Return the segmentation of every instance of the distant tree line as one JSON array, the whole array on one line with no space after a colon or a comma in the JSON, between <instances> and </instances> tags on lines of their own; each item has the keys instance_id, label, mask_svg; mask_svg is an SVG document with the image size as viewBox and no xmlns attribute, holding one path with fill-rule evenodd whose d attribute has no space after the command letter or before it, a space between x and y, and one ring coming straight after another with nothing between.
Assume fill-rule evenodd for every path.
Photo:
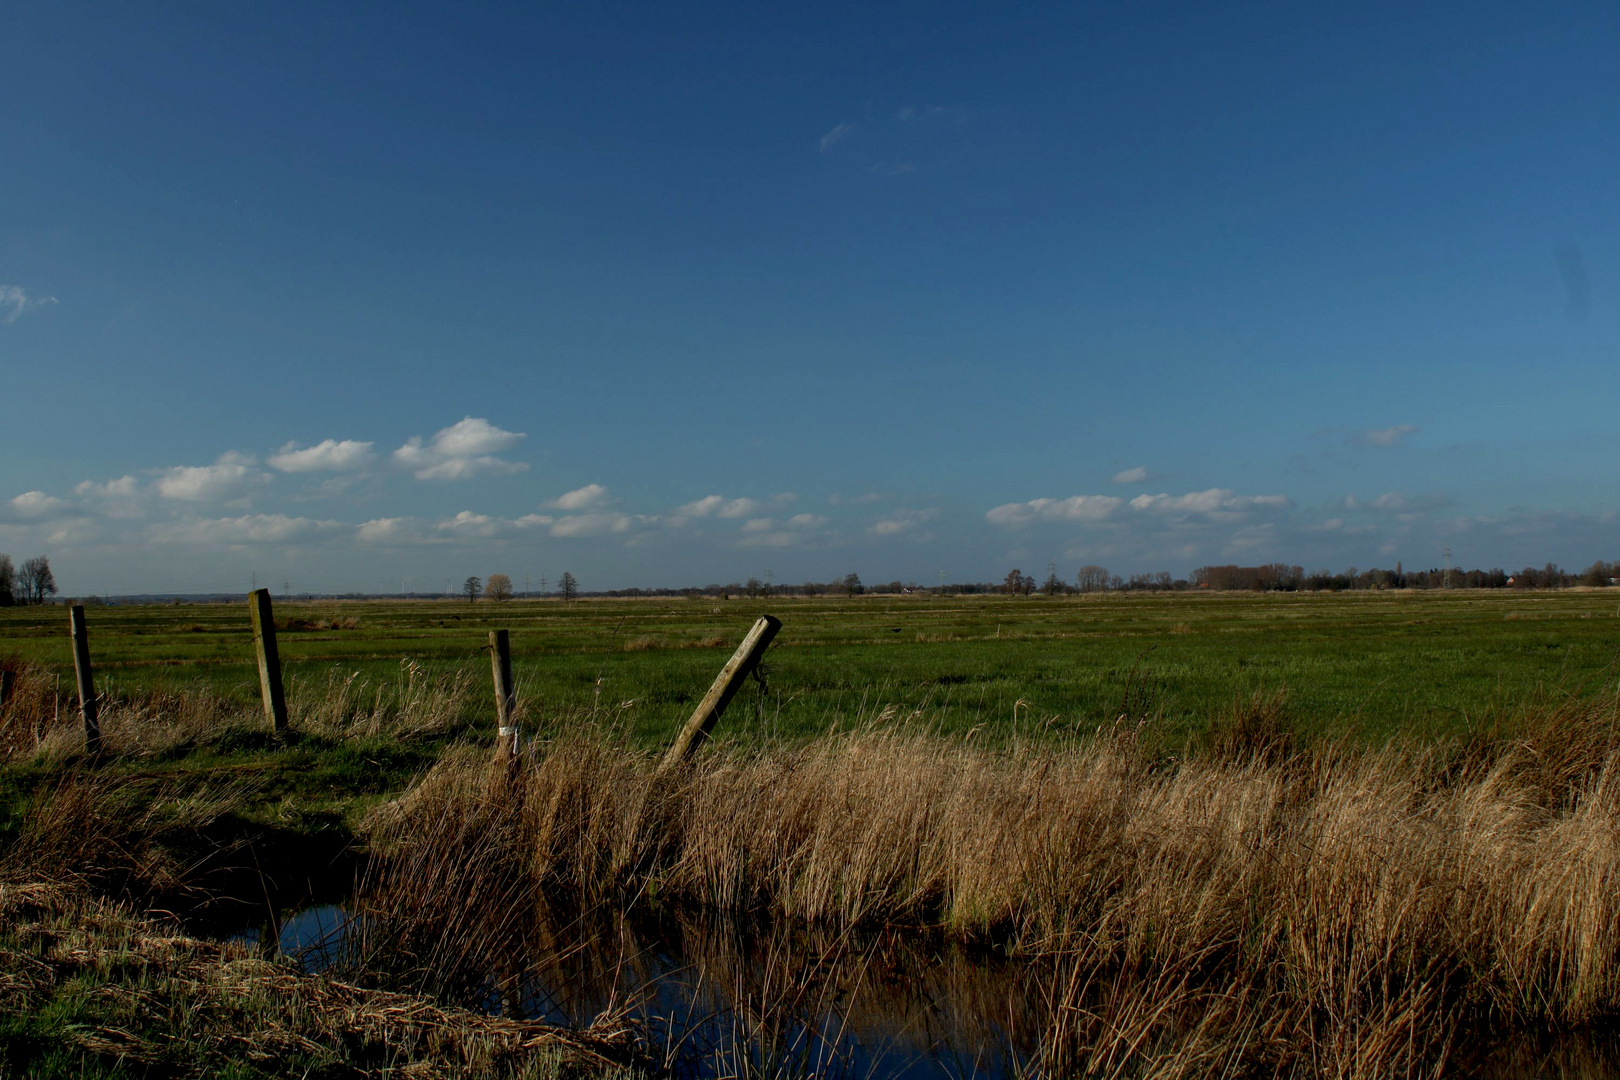
<instances>
[{"instance_id":1,"label":"distant tree line","mask_svg":"<svg viewBox=\"0 0 1620 1080\"><path fill-rule=\"evenodd\" d=\"M23 562L20 567L15 566L9 555L0 552L0 606L33 605L45 603L58 592L58 588L47 557L42 556L34 557Z\"/></svg>"}]
</instances>

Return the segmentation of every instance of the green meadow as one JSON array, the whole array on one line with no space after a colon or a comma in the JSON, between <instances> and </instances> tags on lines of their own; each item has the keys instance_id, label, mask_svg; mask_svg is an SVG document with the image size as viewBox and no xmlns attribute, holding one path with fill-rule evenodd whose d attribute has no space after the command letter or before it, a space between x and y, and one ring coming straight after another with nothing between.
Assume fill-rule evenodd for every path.
<instances>
[{"instance_id":1,"label":"green meadow","mask_svg":"<svg viewBox=\"0 0 1620 1080\"><path fill-rule=\"evenodd\" d=\"M530 724L542 728L587 711L620 725L639 742L669 738L753 620L768 611L784 626L766 660L766 685L742 693L718 733L730 738L805 737L833 726L912 716L946 733L979 729L998 740L1016 729L1087 728L1121 717L1150 718L1173 736L1256 694L1283 694L1289 716L1311 731L1377 738L1396 732L1453 734L1488 715L1566 694L1616 694L1620 647L1620 589L1552 592L1367 592L1328 594L1109 594L1065 597L877 596L831 599L688 599L277 603L278 641L291 696L316 696L345 681L356 698L416 674L488 677L487 630L510 629L516 678ZM150 690L203 690L246 704L258 694L246 602L227 604L93 607L87 615L97 684L116 698ZM0 609L0 653L44 665L59 675L64 696L73 684L66 609L59 607Z\"/></svg>"}]
</instances>

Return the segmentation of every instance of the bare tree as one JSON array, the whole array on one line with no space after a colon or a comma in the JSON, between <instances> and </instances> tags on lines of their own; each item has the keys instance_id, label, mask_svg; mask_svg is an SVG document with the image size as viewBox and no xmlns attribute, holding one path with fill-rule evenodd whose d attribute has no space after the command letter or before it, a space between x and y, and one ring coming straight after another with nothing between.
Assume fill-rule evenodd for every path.
<instances>
[{"instance_id":1,"label":"bare tree","mask_svg":"<svg viewBox=\"0 0 1620 1080\"><path fill-rule=\"evenodd\" d=\"M1107 568L1093 564L1088 564L1080 568L1077 574L1077 584L1080 592L1088 592L1103 591L1107 587L1109 576Z\"/></svg>"},{"instance_id":2,"label":"bare tree","mask_svg":"<svg viewBox=\"0 0 1620 1080\"><path fill-rule=\"evenodd\" d=\"M57 586L47 558L42 555L25 561L16 576L17 582L17 591L25 604L42 604L51 596L57 592Z\"/></svg>"},{"instance_id":3,"label":"bare tree","mask_svg":"<svg viewBox=\"0 0 1620 1080\"><path fill-rule=\"evenodd\" d=\"M483 587L483 595L488 599L499 602L511 599L513 592L512 582L508 575L501 573L491 574Z\"/></svg>"},{"instance_id":4,"label":"bare tree","mask_svg":"<svg viewBox=\"0 0 1620 1080\"><path fill-rule=\"evenodd\" d=\"M15 580L16 576L14 566L9 555L0 552L0 606L11 606L16 602L15 587Z\"/></svg>"},{"instance_id":5,"label":"bare tree","mask_svg":"<svg viewBox=\"0 0 1620 1080\"><path fill-rule=\"evenodd\" d=\"M464 583L462 589L463 594L469 602L475 602L483 586L482 579L476 576L470 576Z\"/></svg>"},{"instance_id":6,"label":"bare tree","mask_svg":"<svg viewBox=\"0 0 1620 1080\"><path fill-rule=\"evenodd\" d=\"M1015 568L1009 572L1004 580L1003 589L1010 595L1017 595L1023 591L1023 575L1021 569Z\"/></svg>"},{"instance_id":7,"label":"bare tree","mask_svg":"<svg viewBox=\"0 0 1620 1080\"><path fill-rule=\"evenodd\" d=\"M851 572L843 577L837 584L845 591L846 596L853 596L864 592L864 587L857 573Z\"/></svg>"},{"instance_id":8,"label":"bare tree","mask_svg":"<svg viewBox=\"0 0 1620 1080\"><path fill-rule=\"evenodd\" d=\"M563 572L557 583L557 590L564 601L572 601L578 597L578 582L570 572Z\"/></svg>"}]
</instances>

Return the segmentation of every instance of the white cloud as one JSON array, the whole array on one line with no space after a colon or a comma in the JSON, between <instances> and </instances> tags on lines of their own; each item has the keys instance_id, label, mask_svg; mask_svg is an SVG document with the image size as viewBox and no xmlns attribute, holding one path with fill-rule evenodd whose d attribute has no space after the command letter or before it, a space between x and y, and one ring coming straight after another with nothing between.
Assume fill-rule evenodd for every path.
<instances>
[{"instance_id":1,"label":"white cloud","mask_svg":"<svg viewBox=\"0 0 1620 1080\"><path fill-rule=\"evenodd\" d=\"M187 501L222 501L242 498L269 480L268 475L256 469L254 458L234 453L225 453L213 466L175 467L164 470L157 483L158 494L165 498Z\"/></svg>"},{"instance_id":2,"label":"white cloud","mask_svg":"<svg viewBox=\"0 0 1620 1080\"><path fill-rule=\"evenodd\" d=\"M1371 500L1359 500L1354 496L1347 496L1342 502L1331 504L1333 508L1355 512L1389 514L1400 520L1412 520L1425 514L1451 506L1456 501L1441 493L1418 496L1411 496L1398 491L1389 491Z\"/></svg>"},{"instance_id":3,"label":"white cloud","mask_svg":"<svg viewBox=\"0 0 1620 1080\"><path fill-rule=\"evenodd\" d=\"M1118 497L1098 495L1077 495L1065 499L1039 498L1023 503L1003 504L988 511L986 517L992 523L1007 526L1021 526L1037 521L1075 521L1096 522L1105 521L1124 505L1125 501Z\"/></svg>"},{"instance_id":4,"label":"white cloud","mask_svg":"<svg viewBox=\"0 0 1620 1080\"><path fill-rule=\"evenodd\" d=\"M431 441L425 444L420 436L413 436L392 454L393 459L420 480L444 479L449 480L465 479L481 475L504 475L527 470L528 464L504 460L496 455L527 436L521 433L505 431L480 418L467 417L455 424L437 432Z\"/></svg>"},{"instance_id":5,"label":"white cloud","mask_svg":"<svg viewBox=\"0 0 1620 1080\"><path fill-rule=\"evenodd\" d=\"M937 517L940 511L935 507L922 510L898 509L886 517L875 522L869 531L880 536L891 536L911 532L924 523Z\"/></svg>"},{"instance_id":6,"label":"white cloud","mask_svg":"<svg viewBox=\"0 0 1620 1080\"><path fill-rule=\"evenodd\" d=\"M133 475L127 475L98 484L92 481L83 481L74 487L74 493L81 497L112 499L119 498L133 498L138 492L138 481Z\"/></svg>"},{"instance_id":7,"label":"white cloud","mask_svg":"<svg viewBox=\"0 0 1620 1080\"><path fill-rule=\"evenodd\" d=\"M358 526L355 531L356 539L362 542L376 543L403 542L418 539L421 534L421 524L416 518L398 517L384 517L367 521Z\"/></svg>"},{"instance_id":8,"label":"white cloud","mask_svg":"<svg viewBox=\"0 0 1620 1080\"><path fill-rule=\"evenodd\" d=\"M710 495L678 507L675 512L678 516L687 518L696 517L705 517L711 515L725 503L725 499L719 495Z\"/></svg>"},{"instance_id":9,"label":"white cloud","mask_svg":"<svg viewBox=\"0 0 1620 1080\"><path fill-rule=\"evenodd\" d=\"M746 498L727 499L719 495L710 495L678 507L675 512L676 519L673 523L679 524L682 519L714 516L727 519L747 518L765 508L765 504L757 500Z\"/></svg>"},{"instance_id":10,"label":"white cloud","mask_svg":"<svg viewBox=\"0 0 1620 1080\"><path fill-rule=\"evenodd\" d=\"M810 513L802 513L793 516L784 523L789 529L819 529L829 523L829 519L823 516Z\"/></svg>"},{"instance_id":11,"label":"white cloud","mask_svg":"<svg viewBox=\"0 0 1620 1080\"><path fill-rule=\"evenodd\" d=\"M298 448L296 443L288 442L277 454L266 459L269 465L283 472L348 471L363 467L372 459L372 442L327 439L308 448Z\"/></svg>"},{"instance_id":12,"label":"white cloud","mask_svg":"<svg viewBox=\"0 0 1620 1080\"><path fill-rule=\"evenodd\" d=\"M882 495L876 491L854 496L847 496L838 491L829 496L827 500L829 504L834 506L843 504L864 505L875 503L882 500Z\"/></svg>"},{"instance_id":13,"label":"white cloud","mask_svg":"<svg viewBox=\"0 0 1620 1080\"><path fill-rule=\"evenodd\" d=\"M1111 482L1117 484L1132 484L1145 482L1151 479L1152 475L1146 466L1139 466L1118 472L1112 476Z\"/></svg>"},{"instance_id":14,"label":"white cloud","mask_svg":"<svg viewBox=\"0 0 1620 1080\"><path fill-rule=\"evenodd\" d=\"M182 520L153 525L150 538L160 543L215 544L231 545L265 543L284 543L311 538L343 528L339 522L275 514L253 514L232 518Z\"/></svg>"},{"instance_id":15,"label":"white cloud","mask_svg":"<svg viewBox=\"0 0 1620 1080\"><path fill-rule=\"evenodd\" d=\"M743 532L759 532L769 530L773 528L775 524L774 519L766 517L766 518L749 519L743 526Z\"/></svg>"},{"instance_id":16,"label":"white cloud","mask_svg":"<svg viewBox=\"0 0 1620 1080\"><path fill-rule=\"evenodd\" d=\"M64 500L36 490L23 493L10 500L10 504L17 515L33 518L42 518L56 513L68 505Z\"/></svg>"},{"instance_id":17,"label":"white cloud","mask_svg":"<svg viewBox=\"0 0 1620 1080\"><path fill-rule=\"evenodd\" d=\"M453 517L438 522L435 527L437 531L460 538L490 538L502 532L506 523L489 515L478 514L463 510Z\"/></svg>"},{"instance_id":18,"label":"white cloud","mask_svg":"<svg viewBox=\"0 0 1620 1080\"><path fill-rule=\"evenodd\" d=\"M550 528L550 535L561 538L589 537L628 532L636 520L632 515L612 512L575 515L559 518Z\"/></svg>"},{"instance_id":19,"label":"white cloud","mask_svg":"<svg viewBox=\"0 0 1620 1080\"><path fill-rule=\"evenodd\" d=\"M826 154L833 146L847 138L854 128L854 123L840 122L822 136L819 141L820 152Z\"/></svg>"},{"instance_id":20,"label":"white cloud","mask_svg":"<svg viewBox=\"0 0 1620 1080\"><path fill-rule=\"evenodd\" d=\"M1355 433L1352 437L1352 441L1363 445L1387 448L1397 446L1407 437L1420 431L1419 427L1409 424L1399 424L1387 428L1371 429Z\"/></svg>"},{"instance_id":21,"label":"white cloud","mask_svg":"<svg viewBox=\"0 0 1620 1080\"><path fill-rule=\"evenodd\" d=\"M600 506L608 500L608 489L601 485L593 483L568 492L544 504L548 508L566 511L582 511Z\"/></svg>"},{"instance_id":22,"label":"white cloud","mask_svg":"<svg viewBox=\"0 0 1620 1080\"><path fill-rule=\"evenodd\" d=\"M1244 514L1257 510L1285 510L1292 504L1287 497L1279 495L1237 496L1230 490L1216 488L1177 496L1161 493L1157 495L1143 494L1131 500L1130 506L1137 511L1169 516L1186 515L1221 515Z\"/></svg>"},{"instance_id":23,"label":"white cloud","mask_svg":"<svg viewBox=\"0 0 1620 1080\"><path fill-rule=\"evenodd\" d=\"M15 322L22 314L43 306L56 304L57 300L52 296L30 297L24 288L10 285L0 285L0 314L0 320L7 324Z\"/></svg>"}]
</instances>

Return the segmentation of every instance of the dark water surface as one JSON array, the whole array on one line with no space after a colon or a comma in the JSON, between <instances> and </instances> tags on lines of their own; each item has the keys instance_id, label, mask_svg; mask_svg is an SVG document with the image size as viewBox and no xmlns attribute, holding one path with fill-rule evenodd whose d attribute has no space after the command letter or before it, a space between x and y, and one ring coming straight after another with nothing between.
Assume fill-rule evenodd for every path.
<instances>
[{"instance_id":1,"label":"dark water surface","mask_svg":"<svg viewBox=\"0 0 1620 1080\"><path fill-rule=\"evenodd\" d=\"M741 1075L960 1080L968 1077L1009 1078L1040 1074L1038 1050L1055 1005L1045 997L1056 981L1042 961L1009 958L993 947L965 948L907 930L854 934L758 924L693 913L580 912L549 909L536 912L510 950L510 962L463 987L463 1004L483 1011L581 1028L606 1011L627 1010L645 1029L652 1058L672 1076L700 1080ZM1494 1080L1620 1080L1620 1042L1613 1033L1586 1031L1519 1039L1487 1052L1481 1045L1459 1045L1457 1074ZM234 939L268 943L314 972L352 961L365 921L341 903L312 903L274 923L235 931Z\"/></svg>"}]
</instances>

